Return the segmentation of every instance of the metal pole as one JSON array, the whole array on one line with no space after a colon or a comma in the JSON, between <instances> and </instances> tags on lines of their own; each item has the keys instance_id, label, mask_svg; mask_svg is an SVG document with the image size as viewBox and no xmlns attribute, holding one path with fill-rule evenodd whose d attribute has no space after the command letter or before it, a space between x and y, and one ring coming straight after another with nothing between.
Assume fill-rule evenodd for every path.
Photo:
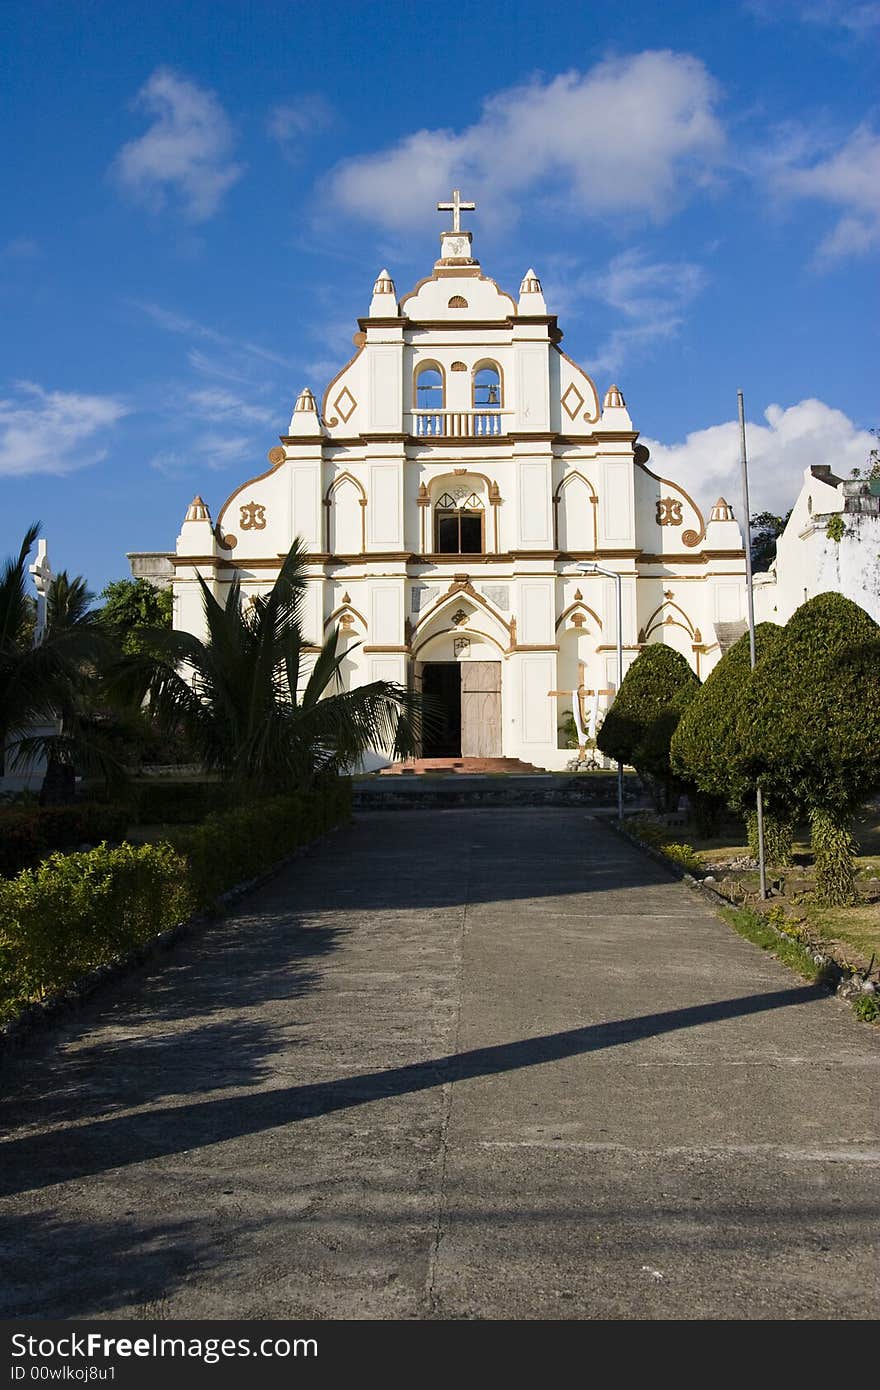
<instances>
[{"instance_id":1,"label":"metal pole","mask_svg":"<svg viewBox=\"0 0 880 1390\"><path fill-rule=\"evenodd\" d=\"M617 611L617 693L619 693L623 680L622 611L622 578L619 572L615 572ZM622 827L623 819L623 763L618 760L617 783L618 815L618 823Z\"/></svg>"},{"instance_id":2,"label":"metal pole","mask_svg":"<svg viewBox=\"0 0 880 1390\"><path fill-rule=\"evenodd\" d=\"M750 640L750 663L753 671L756 663L756 649L751 555L751 537L747 455L743 391L739 390L737 394L741 444L742 489L745 518L745 550L749 636ZM758 845L760 896L764 901L767 897L762 791L759 784L756 789L756 810Z\"/></svg>"},{"instance_id":3,"label":"metal pole","mask_svg":"<svg viewBox=\"0 0 880 1390\"><path fill-rule=\"evenodd\" d=\"M616 587L617 641L617 687L615 693L615 699L621 687L623 680L622 601L622 575L617 571L613 571L594 562L580 562L576 568L582 573L599 573L614 580ZM618 821L622 826L624 797L623 792L623 763L618 760L617 783Z\"/></svg>"}]
</instances>

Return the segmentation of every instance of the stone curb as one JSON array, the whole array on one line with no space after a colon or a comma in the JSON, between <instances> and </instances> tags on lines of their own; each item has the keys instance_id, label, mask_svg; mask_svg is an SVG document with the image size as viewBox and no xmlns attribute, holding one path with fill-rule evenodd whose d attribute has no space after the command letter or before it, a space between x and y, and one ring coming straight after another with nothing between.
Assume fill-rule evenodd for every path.
<instances>
[{"instance_id":1,"label":"stone curb","mask_svg":"<svg viewBox=\"0 0 880 1390\"><path fill-rule=\"evenodd\" d=\"M692 890L697 892L717 908L740 910L742 906L731 901L698 879L652 846L641 840L615 822L603 822L619 837L626 840L671 874L675 878L683 882ZM864 978L857 972L845 967L831 955L820 950L813 950L804 943L800 943L817 965L827 967L831 978L824 982L829 993L851 1004L854 996L841 992L850 982ZM780 941L791 943L792 939L766 918L764 923Z\"/></svg>"},{"instance_id":2,"label":"stone curb","mask_svg":"<svg viewBox=\"0 0 880 1390\"><path fill-rule=\"evenodd\" d=\"M0 1065L4 1056L27 1041L32 1033L79 1009L93 994L133 973L136 968L148 961L157 960L180 940L206 930L217 921L218 913L206 910L194 914L133 948L112 962L92 969L73 984L44 1000L25 1005L20 1012L0 1028ZM326 839L351 822L342 821L337 825L303 845L252 879L242 881L217 897L218 907L229 906L276 876L292 863L305 856Z\"/></svg>"}]
</instances>

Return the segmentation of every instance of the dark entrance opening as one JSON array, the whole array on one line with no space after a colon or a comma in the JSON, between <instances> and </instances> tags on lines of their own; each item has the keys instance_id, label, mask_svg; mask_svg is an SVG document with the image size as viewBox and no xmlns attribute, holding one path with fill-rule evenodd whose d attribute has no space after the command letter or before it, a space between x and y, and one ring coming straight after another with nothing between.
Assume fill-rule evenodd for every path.
<instances>
[{"instance_id":1,"label":"dark entrance opening","mask_svg":"<svg viewBox=\"0 0 880 1390\"><path fill-rule=\"evenodd\" d=\"M429 758L452 758L461 756L461 681L459 663L425 663L422 668L422 691L440 710L438 726L425 734L423 745L423 756Z\"/></svg>"}]
</instances>

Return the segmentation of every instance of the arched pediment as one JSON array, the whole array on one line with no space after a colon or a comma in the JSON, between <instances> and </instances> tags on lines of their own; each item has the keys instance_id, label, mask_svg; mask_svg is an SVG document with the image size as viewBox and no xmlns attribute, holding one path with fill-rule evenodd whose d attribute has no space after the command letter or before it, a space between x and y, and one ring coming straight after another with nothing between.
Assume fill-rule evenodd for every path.
<instances>
[{"instance_id":1,"label":"arched pediment","mask_svg":"<svg viewBox=\"0 0 880 1390\"><path fill-rule=\"evenodd\" d=\"M449 590L423 612L413 630L413 637L424 641L428 632L433 632L438 623L444 623L457 609L464 608L468 613L475 612L482 619L487 616L497 628L496 641L506 649L511 639L511 624L503 618L498 609L468 581L454 581ZM468 629L462 625L462 632L466 635Z\"/></svg>"},{"instance_id":2,"label":"arched pediment","mask_svg":"<svg viewBox=\"0 0 880 1390\"><path fill-rule=\"evenodd\" d=\"M368 625L366 619L362 613L350 604L342 604L333 611L325 621L324 625L325 629L331 625L337 618L341 618L346 615L351 615L359 621L365 633L368 631Z\"/></svg>"},{"instance_id":3,"label":"arched pediment","mask_svg":"<svg viewBox=\"0 0 880 1390\"><path fill-rule=\"evenodd\" d=\"M665 599L657 607L648 618L645 628L647 636L661 626L674 624L682 627L693 637L695 629L688 616L680 605L670 599ZM660 616L665 608L675 610L683 622L669 614L664 617Z\"/></svg>"},{"instance_id":4,"label":"arched pediment","mask_svg":"<svg viewBox=\"0 0 880 1390\"><path fill-rule=\"evenodd\" d=\"M556 621L556 629L558 630L568 617L575 611L580 611L594 620L600 630L604 627L601 619L598 614L581 600L576 600L565 609L559 616Z\"/></svg>"},{"instance_id":5,"label":"arched pediment","mask_svg":"<svg viewBox=\"0 0 880 1390\"><path fill-rule=\"evenodd\" d=\"M573 470L565 475L556 488L553 495L553 500L558 502L565 488L577 480L585 486L590 496L590 501L594 504L598 502L598 497L592 484L588 478L578 470Z\"/></svg>"},{"instance_id":6,"label":"arched pediment","mask_svg":"<svg viewBox=\"0 0 880 1390\"><path fill-rule=\"evenodd\" d=\"M365 488L358 478L347 470L334 478L326 490L324 501L328 504L332 499L332 494L345 483L351 483L355 488L363 504L366 504L367 496Z\"/></svg>"},{"instance_id":7,"label":"arched pediment","mask_svg":"<svg viewBox=\"0 0 880 1390\"><path fill-rule=\"evenodd\" d=\"M461 635L466 637L475 638L488 643L497 648L502 655L506 656L509 650L509 642L507 646L498 636L479 628L444 626L426 633L413 643L412 654L413 659L424 659L424 654L428 647L437 640L453 635Z\"/></svg>"}]
</instances>

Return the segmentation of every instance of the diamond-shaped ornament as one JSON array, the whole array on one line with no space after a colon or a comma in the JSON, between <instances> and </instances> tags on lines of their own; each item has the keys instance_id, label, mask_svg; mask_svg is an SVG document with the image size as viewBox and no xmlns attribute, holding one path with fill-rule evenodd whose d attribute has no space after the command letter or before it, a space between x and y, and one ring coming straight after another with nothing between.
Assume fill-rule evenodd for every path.
<instances>
[{"instance_id":1,"label":"diamond-shaped ornament","mask_svg":"<svg viewBox=\"0 0 880 1390\"><path fill-rule=\"evenodd\" d=\"M561 403L571 421L575 420L584 404L585 399L573 382L568 386L561 399Z\"/></svg>"},{"instance_id":2,"label":"diamond-shaped ornament","mask_svg":"<svg viewBox=\"0 0 880 1390\"><path fill-rule=\"evenodd\" d=\"M347 423L357 406L357 402L346 385L335 399L333 403L333 407L341 418L344 423Z\"/></svg>"}]
</instances>

